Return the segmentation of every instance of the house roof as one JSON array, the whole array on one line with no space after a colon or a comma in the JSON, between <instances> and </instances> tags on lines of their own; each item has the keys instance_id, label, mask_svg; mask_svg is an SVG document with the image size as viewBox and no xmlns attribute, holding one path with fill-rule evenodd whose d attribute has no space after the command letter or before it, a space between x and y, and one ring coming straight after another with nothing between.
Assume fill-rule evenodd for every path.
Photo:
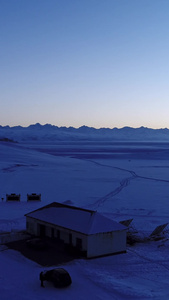
<instances>
[{"instance_id":1,"label":"house roof","mask_svg":"<svg viewBox=\"0 0 169 300\"><path fill-rule=\"evenodd\" d=\"M114 221L106 217L95 211L84 209L55 202L43 207L25 215L28 217L41 221L65 228L85 234L93 234L107 232L126 230L126 227L121 224Z\"/></svg>"}]
</instances>

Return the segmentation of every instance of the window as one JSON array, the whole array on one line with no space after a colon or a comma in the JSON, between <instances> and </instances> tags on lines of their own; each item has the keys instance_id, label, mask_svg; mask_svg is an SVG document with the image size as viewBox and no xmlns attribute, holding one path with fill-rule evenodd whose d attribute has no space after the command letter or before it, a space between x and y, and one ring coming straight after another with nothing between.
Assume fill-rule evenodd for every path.
<instances>
[{"instance_id":1,"label":"window","mask_svg":"<svg viewBox=\"0 0 169 300\"><path fill-rule=\"evenodd\" d=\"M30 228L30 224L27 220L26 224L26 228L29 229Z\"/></svg>"}]
</instances>

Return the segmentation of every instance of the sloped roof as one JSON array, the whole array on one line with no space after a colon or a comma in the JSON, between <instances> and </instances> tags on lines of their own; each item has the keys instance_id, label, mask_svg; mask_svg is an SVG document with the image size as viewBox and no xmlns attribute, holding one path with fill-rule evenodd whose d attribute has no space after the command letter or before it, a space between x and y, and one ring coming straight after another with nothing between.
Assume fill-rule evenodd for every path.
<instances>
[{"instance_id":1,"label":"sloped roof","mask_svg":"<svg viewBox=\"0 0 169 300\"><path fill-rule=\"evenodd\" d=\"M51 204L34 211L25 215L28 217L48 223L75 231L85 234L93 234L107 232L126 230L126 227L121 224L114 221L106 217L95 211L79 208L55 202Z\"/></svg>"}]
</instances>

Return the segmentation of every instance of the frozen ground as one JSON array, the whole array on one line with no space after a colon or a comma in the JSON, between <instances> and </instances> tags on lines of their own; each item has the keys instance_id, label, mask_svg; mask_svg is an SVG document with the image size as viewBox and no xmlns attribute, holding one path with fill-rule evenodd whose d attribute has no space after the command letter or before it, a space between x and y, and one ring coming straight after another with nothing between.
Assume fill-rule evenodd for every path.
<instances>
[{"instance_id":1,"label":"frozen ground","mask_svg":"<svg viewBox=\"0 0 169 300\"><path fill-rule=\"evenodd\" d=\"M169 221L169 143L163 143L97 143L99 144L76 142L55 144L43 143L24 144L0 143L0 197L5 199L0 202L0 232L17 230L26 228L24 214L41 206L54 201L68 201L73 204L97 210L117 221L133 218L133 225L142 237L148 237L155 227ZM48 284L43 290L40 286L38 277L42 267L24 257L16 251L0 247L0 283L1 299L6 300L11 298L19 300L30 299L90 299L165 299L169 299L169 249L168 232L163 240L140 243L127 247L127 253L90 260L76 260L64 266L70 273L73 282L70 288L59 290ZM42 203L26 203L26 193L42 193ZM6 193L21 193L21 203L9 203L5 202Z\"/></svg>"}]
</instances>

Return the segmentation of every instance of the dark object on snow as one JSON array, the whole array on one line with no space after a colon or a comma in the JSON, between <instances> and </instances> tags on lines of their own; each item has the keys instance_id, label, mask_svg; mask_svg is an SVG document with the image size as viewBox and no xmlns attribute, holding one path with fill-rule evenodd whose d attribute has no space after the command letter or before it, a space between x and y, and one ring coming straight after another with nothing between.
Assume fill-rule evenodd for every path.
<instances>
[{"instance_id":1,"label":"dark object on snow","mask_svg":"<svg viewBox=\"0 0 169 300\"><path fill-rule=\"evenodd\" d=\"M150 237L155 237L159 236L166 227L168 224L169 223L165 223L165 224L160 225L156 227L152 233L151 232Z\"/></svg>"},{"instance_id":2,"label":"dark object on snow","mask_svg":"<svg viewBox=\"0 0 169 300\"><path fill-rule=\"evenodd\" d=\"M44 287L43 280L43 272L41 272L39 278L41 282L41 287Z\"/></svg>"},{"instance_id":3,"label":"dark object on snow","mask_svg":"<svg viewBox=\"0 0 169 300\"><path fill-rule=\"evenodd\" d=\"M125 226L128 227L129 227L131 223L133 220L134 219L129 219L125 220L118 222Z\"/></svg>"},{"instance_id":4,"label":"dark object on snow","mask_svg":"<svg viewBox=\"0 0 169 300\"><path fill-rule=\"evenodd\" d=\"M17 194L14 193L10 194L6 194L6 201L20 201L20 194Z\"/></svg>"},{"instance_id":5,"label":"dark object on snow","mask_svg":"<svg viewBox=\"0 0 169 300\"><path fill-rule=\"evenodd\" d=\"M27 201L41 201L41 194L31 193L33 194L27 194Z\"/></svg>"},{"instance_id":6,"label":"dark object on snow","mask_svg":"<svg viewBox=\"0 0 169 300\"><path fill-rule=\"evenodd\" d=\"M26 241L26 243L27 247L38 250L42 250L47 248L48 246L46 242L39 238L32 238L34 239L30 239Z\"/></svg>"},{"instance_id":7,"label":"dark object on snow","mask_svg":"<svg viewBox=\"0 0 169 300\"><path fill-rule=\"evenodd\" d=\"M71 278L69 274L65 269L61 268L55 268L57 269L52 269L48 271L42 272L40 274L41 286L43 286L43 281L45 281L45 280L53 283L55 287L56 287L60 288L70 286L72 282Z\"/></svg>"}]
</instances>

